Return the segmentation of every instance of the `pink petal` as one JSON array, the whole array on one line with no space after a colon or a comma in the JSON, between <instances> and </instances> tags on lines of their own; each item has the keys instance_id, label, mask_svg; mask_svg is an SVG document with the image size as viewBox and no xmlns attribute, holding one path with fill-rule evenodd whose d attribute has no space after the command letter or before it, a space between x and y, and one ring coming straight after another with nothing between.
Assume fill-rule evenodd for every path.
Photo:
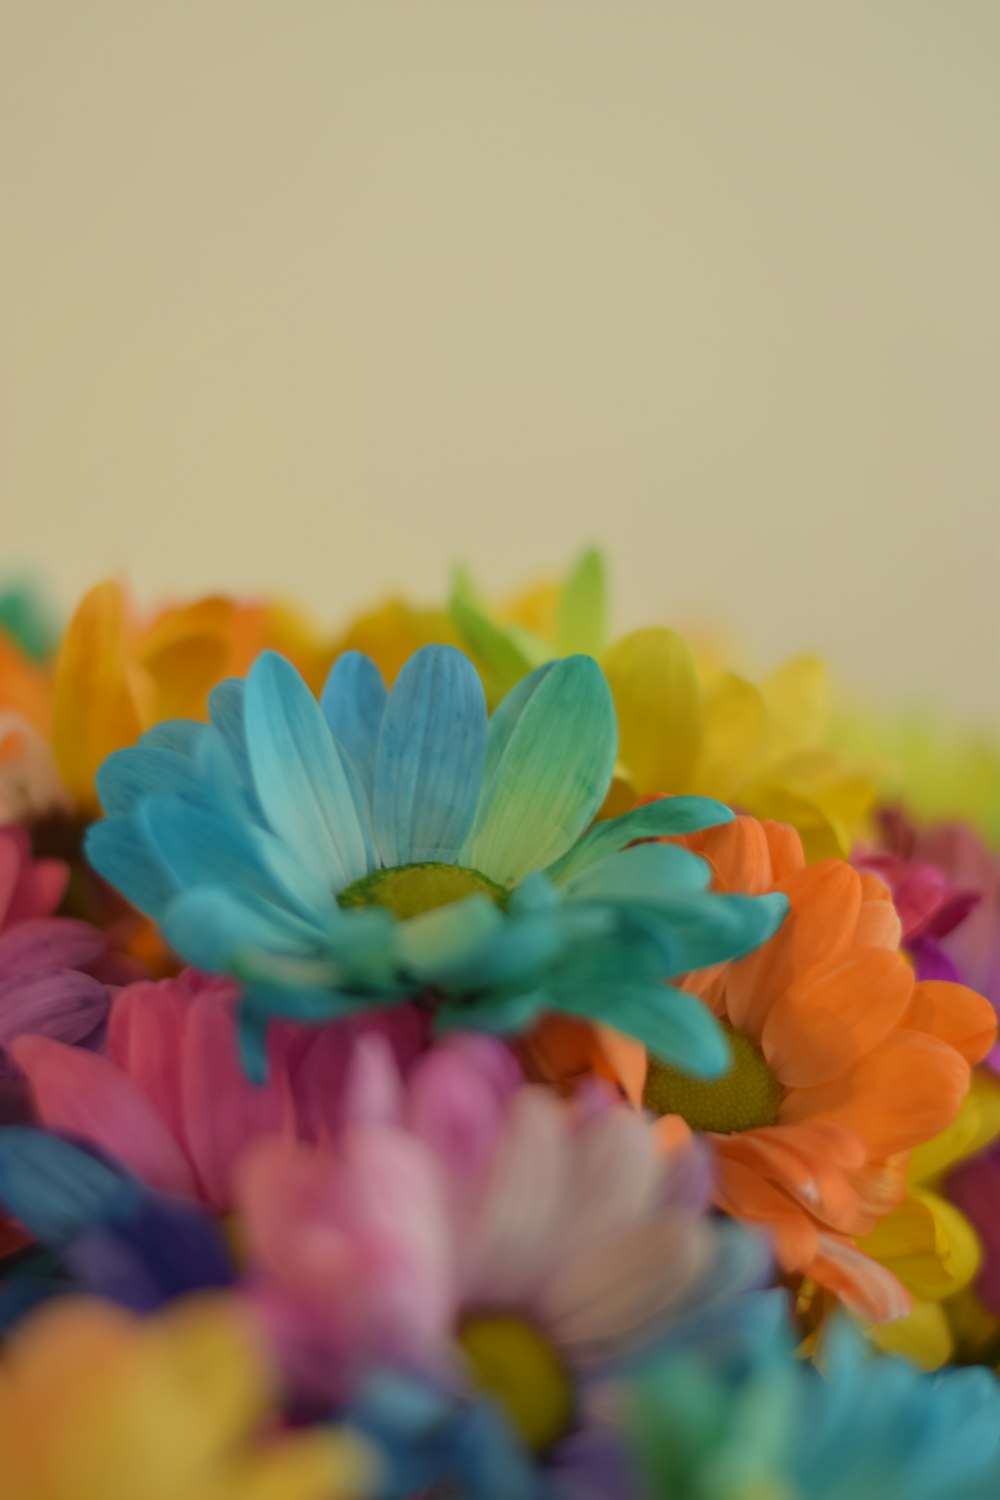
<instances>
[{"instance_id":1,"label":"pink petal","mask_svg":"<svg viewBox=\"0 0 1000 1500\"><path fill-rule=\"evenodd\" d=\"M139 1090L103 1056L41 1037L21 1037L12 1044L10 1051L29 1079L40 1118L49 1128L77 1135L109 1152L154 1189L196 1197L197 1192L192 1172L179 1146Z\"/></svg>"},{"instance_id":2,"label":"pink petal","mask_svg":"<svg viewBox=\"0 0 1000 1500\"><path fill-rule=\"evenodd\" d=\"M465 1185L480 1179L492 1162L509 1113L509 1100L520 1079L518 1066L508 1048L488 1037L454 1036L425 1054L413 1068L406 1110L407 1127L427 1142L438 1156L450 1177Z\"/></svg>"},{"instance_id":3,"label":"pink petal","mask_svg":"<svg viewBox=\"0 0 1000 1500\"><path fill-rule=\"evenodd\" d=\"M272 1067L263 1087L249 1081L239 1055L233 1006L217 993L205 993L192 1002L183 1038L180 1072L184 1140L207 1200L221 1210L231 1209L234 1199L233 1170L248 1146L261 1135L280 1134L294 1127L294 1115L286 1078Z\"/></svg>"},{"instance_id":4,"label":"pink petal","mask_svg":"<svg viewBox=\"0 0 1000 1500\"><path fill-rule=\"evenodd\" d=\"M570 1130L563 1102L542 1087L526 1086L515 1096L478 1214L468 1232L462 1269L462 1293L465 1300L481 1295L497 1301L508 1298L521 1301L530 1296L546 1272L561 1257L573 1164Z\"/></svg>"}]
</instances>

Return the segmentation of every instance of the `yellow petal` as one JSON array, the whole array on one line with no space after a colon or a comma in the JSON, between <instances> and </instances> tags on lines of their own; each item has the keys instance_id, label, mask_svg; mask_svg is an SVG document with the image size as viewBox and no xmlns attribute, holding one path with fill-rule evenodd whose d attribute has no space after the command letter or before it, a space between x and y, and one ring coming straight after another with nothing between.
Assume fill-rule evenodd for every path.
<instances>
[{"instance_id":1,"label":"yellow petal","mask_svg":"<svg viewBox=\"0 0 1000 1500\"><path fill-rule=\"evenodd\" d=\"M935 1138L915 1148L911 1156L908 1179L911 1184L932 1183L953 1166L984 1149L989 1143L1000 1136L1000 1082L987 1072L973 1070L970 1088L956 1120Z\"/></svg>"},{"instance_id":2,"label":"yellow petal","mask_svg":"<svg viewBox=\"0 0 1000 1500\"><path fill-rule=\"evenodd\" d=\"M812 654L792 659L769 675L762 684L763 693L768 705L775 734L791 746L802 747L819 742L825 734L829 716L830 691L827 670L821 658Z\"/></svg>"},{"instance_id":3,"label":"yellow petal","mask_svg":"<svg viewBox=\"0 0 1000 1500\"><path fill-rule=\"evenodd\" d=\"M972 1281L981 1259L980 1245L972 1226L956 1208L938 1195L922 1190L910 1189L899 1206L858 1242L860 1250L890 1268L917 1300L937 1300L954 1295Z\"/></svg>"},{"instance_id":4,"label":"yellow petal","mask_svg":"<svg viewBox=\"0 0 1000 1500\"><path fill-rule=\"evenodd\" d=\"M869 1337L883 1352L906 1358L928 1370L936 1370L950 1361L955 1346L946 1311L939 1302L916 1302L908 1315L890 1323L872 1326L868 1330Z\"/></svg>"},{"instance_id":5,"label":"yellow petal","mask_svg":"<svg viewBox=\"0 0 1000 1500\"><path fill-rule=\"evenodd\" d=\"M660 792L677 793L685 790L702 745L703 725L702 697L693 656L685 640L670 629L653 627L630 634L613 645L601 661L614 698L619 728L619 758L640 794Z\"/></svg>"},{"instance_id":6,"label":"yellow petal","mask_svg":"<svg viewBox=\"0 0 1000 1500\"><path fill-rule=\"evenodd\" d=\"M282 1439L251 1459L225 1485L213 1484L198 1500L335 1500L370 1493L377 1474L375 1456L359 1439L330 1432L312 1432Z\"/></svg>"},{"instance_id":7,"label":"yellow petal","mask_svg":"<svg viewBox=\"0 0 1000 1500\"><path fill-rule=\"evenodd\" d=\"M86 809L96 802L93 784L96 770L110 752L136 741L151 711L152 685L130 660L127 606L121 586L112 581L97 585L82 599L64 635L57 662L53 714L53 749L63 782L72 796Z\"/></svg>"},{"instance_id":8,"label":"yellow petal","mask_svg":"<svg viewBox=\"0 0 1000 1500\"><path fill-rule=\"evenodd\" d=\"M445 610L417 608L400 599L392 599L355 619L337 645L337 654L351 650L358 650L370 655L380 669L388 685L392 684L407 659L422 646L433 643L463 645Z\"/></svg>"},{"instance_id":9,"label":"yellow petal","mask_svg":"<svg viewBox=\"0 0 1000 1500\"><path fill-rule=\"evenodd\" d=\"M703 749L693 776L691 790L726 801L738 800L737 791L756 770L760 761L767 722L767 713L761 694L753 684L734 673L724 671L712 684L705 697Z\"/></svg>"}]
</instances>

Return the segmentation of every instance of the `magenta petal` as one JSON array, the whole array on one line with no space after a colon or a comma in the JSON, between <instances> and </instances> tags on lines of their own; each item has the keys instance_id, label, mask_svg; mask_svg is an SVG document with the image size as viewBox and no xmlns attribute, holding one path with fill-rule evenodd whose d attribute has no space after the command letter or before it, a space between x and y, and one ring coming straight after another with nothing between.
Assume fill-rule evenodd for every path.
<instances>
[{"instance_id":1,"label":"magenta petal","mask_svg":"<svg viewBox=\"0 0 1000 1500\"><path fill-rule=\"evenodd\" d=\"M84 967L104 954L106 944L103 934L85 922L70 918L48 917L24 921L0 934L0 974L5 977L28 974L44 969Z\"/></svg>"},{"instance_id":2,"label":"magenta petal","mask_svg":"<svg viewBox=\"0 0 1000 1500\"><path fill-rule=\"evenodd\" d=\"M0 1046L8 1046L16 1037L28 1034L48 1036L69 1043L79 1042L90 1035L104 1018L110 1000L104 986L89 976L73 970L56 970L0 981Z\"/></svg>"},{"instance_id":3,"label":"magenta petal","mask_svg":"<svg viewBox=\"0 0 1000 1500\"><path fill-rule=\"evenodd\" d=\"M1000 1316L1000 1148L995 1147L962 1165L948 1178L947 1195L972 1223L980 1238L983 1250L983 1262L976 1284L976 1292L985 1307L996 1316Z\"/></svg>"}]
</instances>

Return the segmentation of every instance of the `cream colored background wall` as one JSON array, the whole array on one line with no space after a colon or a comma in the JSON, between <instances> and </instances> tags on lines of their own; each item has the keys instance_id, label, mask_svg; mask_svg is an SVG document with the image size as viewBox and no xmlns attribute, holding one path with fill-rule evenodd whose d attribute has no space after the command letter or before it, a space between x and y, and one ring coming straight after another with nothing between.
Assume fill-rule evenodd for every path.
<instances>
[{"instance_id":1,"label":"cream colored background wall","mask_svg":"<svg viewBox=\"0 0 1000 1500\"><path fill-rule=\"evenodd\" d=\"M1000 692L1000 588L1000 4L995 0L110 0L0 0L2 215L2 561L45 568L67 601L98 575L127 567L142 597L209 587L298 589L331 621L388 584L431 596L443 586L445 561L462 554L497 588L561 561L584 539L605 539L614 558L620 619L721 611L766 659L803 645L824 648L842 672L884 695L924 695L968 716L995 713Z\"/></svg>"}]
</instances>

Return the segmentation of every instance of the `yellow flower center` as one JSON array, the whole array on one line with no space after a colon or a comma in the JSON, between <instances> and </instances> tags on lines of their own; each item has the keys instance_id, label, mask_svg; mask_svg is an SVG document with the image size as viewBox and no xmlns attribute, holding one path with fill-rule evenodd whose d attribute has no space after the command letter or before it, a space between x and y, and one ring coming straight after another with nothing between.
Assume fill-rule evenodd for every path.
<instances>
[{"instance_id":1,"label":"yellow flower center","mask_svg":"<svg viewBox=\"0 0 1000 1500\"><path fill-rule=\"evenodd\" d=\"M473 868L434 862L403 865L377 870L348 886L337 896L340 907L349 908L377 905L388 909L403 921L433 909L458 902L474 894L485 894L501 908L506 904L508 893L504 888Z\"/></svg>"},{"instance_id":2,"label":"yellow flower center","mask_svg":"<svg viewBox=\"0 0 1000 1500\"><path fill-rule=\"evenodd\" d=\"M732 1049L732 1065L720 1079L709 1081L696 1079L650 1057L643 1099L646 1107L659 1115L674 1114L682 1116L693 1129L728 1134L771 1125L776 1122L783 1095L782 1087L760 1050L745 1036L723 1020L723 1025Z\"/></svg>"},{"instance_id":3,"label":"yellow flower center","mask_svg":"<svg viewBox=\"0 0 1000 1500\"><path fill-rule=\"evenodd\" d=\"M571 1431L574 1412L574 1391L569 1371L557 1351L540 1331L522 1317L512 1314L480 1314L463 1320L457 1338L468 1360L474 1385L502 1408L511 1424L530 1450L541 1454Z\"/></svg>"}]
</instances>

